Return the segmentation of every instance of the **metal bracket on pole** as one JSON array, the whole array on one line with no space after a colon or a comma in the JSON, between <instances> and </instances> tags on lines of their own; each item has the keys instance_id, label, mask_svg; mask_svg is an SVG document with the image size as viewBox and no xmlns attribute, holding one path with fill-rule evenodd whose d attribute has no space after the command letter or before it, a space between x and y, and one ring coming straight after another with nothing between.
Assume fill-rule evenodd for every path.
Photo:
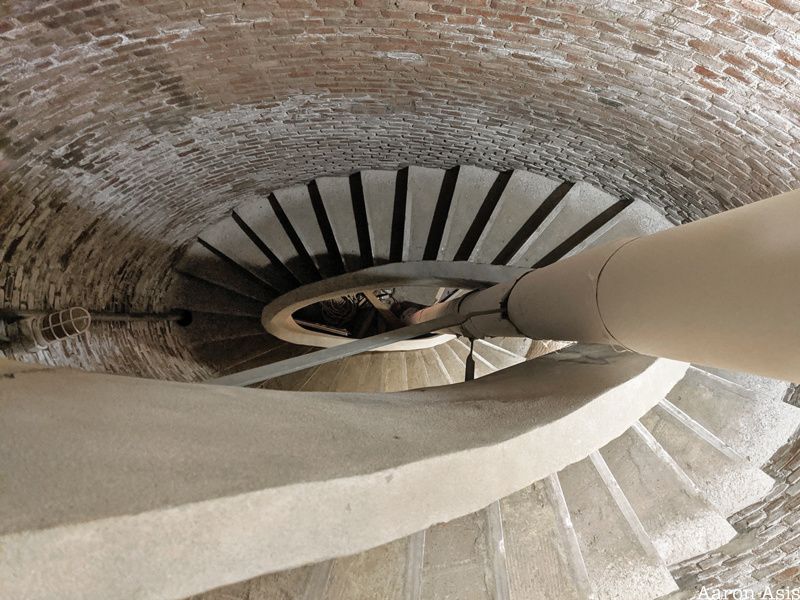
<instances>
[{"instance_id":1,"label":"metal bracket on pole","mask_svg":"<svg viewBox=\"0 0 800 600\"><path fill-rule=\"evenodd\" d=\"M470 337L469 353L466 359L465 364L465 381L470 381L474 380L475 376L475 369L474 346L474 339Z\"/></svg>"}]
</instances>

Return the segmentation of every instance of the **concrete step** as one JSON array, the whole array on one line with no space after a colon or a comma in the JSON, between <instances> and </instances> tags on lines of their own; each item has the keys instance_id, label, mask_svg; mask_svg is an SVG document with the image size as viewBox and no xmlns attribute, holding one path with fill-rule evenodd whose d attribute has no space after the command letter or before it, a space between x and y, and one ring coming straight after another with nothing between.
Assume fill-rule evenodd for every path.
<instances>
[{"instance_id":1,"label":"concrete step","mask_svg":"<svg viewBox=\"0 0 800 600\"><path fill-rule=\"evenodd\" d=\"M764 497L774 485L774 481L766 474L755 467L702 426L668 401L664 401L643 416L641 422L658 442L692 480L707 501L723 515L728 516Z\"/></svg>"},{"instance_id":2,"label":"concrete step","mask_svg":"<svg viewBox=\"0 0 800 600\"><path fill-rule=\"evenodd\" d=\"M346 392L357 391L362 375L369 370L372 357L368 354L362 354L343 359L343 365L337 374L333 384L332 391Z\"/></svg>"},{"instance_id":3,"label":"concrete step","mask_svg":"<svg viewBox=\"0 0 800 600\"><path fill-rule=\"evenodd\" d=\"M717 377L735 384L755 393L760 400L765 400L782 401L786 394L790 385L790 382L760 376L747 373L737 372L710 367L697 366L697 368Z\"/></svg>"},{"instance_id":4,"label":"concrete step","mask_svg":"<svg viewBox=\"0 0 800 600\"><path fill-rule=\"evenodd\" d=\"M478 354L496 370L506 368L520 363L525 362L525 358L518 355L510 351L487 340L476 340L474 346L475 353Z\"/></svg>"},{"instance_id":5,"label":"concrete step","mask_svg":"<svg viewBox=\"0 0 800 600\"><path fill-rule=\"evenodd\" d=\"M220 315L244 316L259 319L264 305L264 301L258 301L216 284L177 272L166 295L165 303L173 307Z\"/></svg>"},{"instance_id":6,"label":"concrete step","mask_svg":"<svg viewBox=\"0 0 800 600\"><path fill-rule=\"evenodd\" d=\"M464 381L464 371L465 367L464 360L454 351L453 344L454 340L437 346L433 349L437 354L451 382L455 383Z\"/></svg>"},{"instance_id":7,"label":"concrete step","mask_svg":"<svg viewBox=\"0 0 800 600\"><path fill-rule=\"evenodd\" d=\"M668 400L683 411L756 466L764 465L778 449L789 440L800 424L800 409L794 407L766 394L761 394L692 367L686 375L667 396Z\"/></svg>"},{"instance_id":8,"label":"concrete step","mask_svg":"<svg viewBox=\"0 0 800 600\"><path fill-rule=\"evenodd\" d=\"M380 375L382 379L382 388L378 391L389 392L393 392L408 389L408 378L405 358L402 352L384 352L383 366Z\"/></svg>"},{"instance_id":9,"label":"concrete step","mask_svg":"<svg viewBox=\"0 0 800 600\"><path fill-rule=\"evenodd\" d=\"M270 364L298 356L310 352L313 348L298 346L281 342L281 343L266 351L257 350L242 360L233 363L219 374L226 375L237 372Z\"/></svg>"},{"instance_id":10,"label":"concrete step","mask_svg":"<svg viewBox=\"0 0 800 600\"><path fill-rule=\"evenodd\" d=\"M441 358L435 349L426 349L419 352L423 362L427 375L429 381L429 385L434 386L448 385L454 381L446 370Z\"/></svg>"},{"instance_id":11,"label":"concrete step","mask_svg":"<svg viewBox=\"0 0 800 600\"><path fill-rule=\"evenodd\" d=\"M396 187L398 172L382 170L363 170L361 174L362 184L369 228L370 238L373 255L376 264L388 263L392 257L390 256Z\"/></svg>"},{"instance_id":12,"label":"concrete step","mask_svg":"<svg viewBox=\"0 0 800 600\"><path fill-rule=\"evenodd\" d=\"M193 345L193 352L198 358L211 365L215 365L219 372L227 372L255 357L264 356L274 352L279 348L288 346L286 343L262 331L252 335L228 339L207 340ZM292 349L295 354L300 352L296 349Z\"/></svg>"},{"instance_id":13,"label":"concrete step","mask_svg":"<svg viewBox=\"0 0 800 600\"><path fill-rule=\"evenodd\" d=\"M574 529L557 478L551 476L501 500L499 504L503 527L509 583L510 598L515 599L535 598L545 600L584 600L590 596L591 588Z\"/></svg>"},{"instance_id":14,"label":"concrete step","mask_svg":"<svg viewBox=\"0 0 800 600\"><path fill-rule=\"evenodd\" d=\"M308 264L302 259L298 257L295 247L278 218L268 198L261 198L241 205L236 210L240 217L267 246L281 264L290 272L293 277L301 283L308 283L315 280ZM310 199L307 207L311 215Z\"/></svg>"},{"instance_id":15,"label":"concrete step","mask_svg":"<svg viewBox=\"0 0 800 600\"><path fill-rule=\"evenodd\" d=\"M272 300L276 294L268 287L266 283L257 279L255 275L248 275L221 259L210 250L198 242L194 242L189 247L176 266L176 270L234 292L245 297L255 300L264 304ZM266 262L266 258L262 257L261 268ZM234 223L227 224L235 227ZM244 241L250 244L249 239ZM259 268L254 269L257 273Z\"/></svg>"},{"instance_id":16,"label":"concrete step","mask_svg":"<svg viewBox=\"0 0 800 600\"><path fill-rule=\"evenodd\" d=\"M185 600L304 600L308 592L313 592L312 588L319 586L320 574L320 564L311 564L298 568L264 575L245 581L229 585L189 597ZM328 581L324 578L323 583Z\"/></svg>"},{"instance_id":17,"label":"concrete step","mask_svg":"<svg viewBox=\"0 0 800 600\"><path fill-rule=\"evenodd\" d=\"M405 232L403 256L403 261L415 261L422 260L439 194L445 174L445 170L413 166L409 168L406 204Z\"/></svg>"},{"instance_id":18,"label":"concrete step","mask_svg":"<svg viewBox=\"0 0 800 600\"><path fill-rule=\"evenodd\" d=\"M532 267L577 231L586 225L594 218L617 202L616 198L584 182L577 182L556 206L539 229L539 233L532 239L532 243L518 252L509 264Z\"/></svg>"},{"instance_id":19,"label":"concrete step","mask_svg":"<svg viewBox=\"0 0 800 600\"><path fill-rule=\"evenodd\" d=\"M521 170L516 170L512 175L486 225L470 257L471 261L482 263L492 263L520 228L558 186L561 182Z\"/></svg>"},{"instance_id":20,"label":"concrete step","mask_svg":"<svg viewBox=\"0 0 800 600\"><path fill-rule=\"evenodd\" d=\"M206 230L199 236L197 244L192 246L191 252L186 256L194 255L205 263L209 260L208 255L203 256L197 246L208 245L219 253L214 258L220 269L226 270L229 277L234 277L244 281L248 280L268 289L273 297L284 291L292 284L281 278L268 258L247 235L231 216L219 222L212 227Z\"/></svg>"},{"instance_id":21,"label":"concrete step","mask_svg":"<svg viewBox=\"0 0 800 600\"><path fill-rule=\"evenodd\" d=\"M274 191L274 195L309 256L322 276L331 276L337 274L339 270L328 250L312 205L308 188L304 185L298 185Z\"/></svg>"},{"instance_id":22,"label":"concrete step","mask_svg":"<svg viewBox=\"0 0 800 600\"><path fill-rule=\"evenodd\" d=\"M479 168L472 166L461 166L458 172L458 176L451 203L437 260L454 260L456 254L497 177L498 173L492 170Z\"/></svg>"},{"instance_id":23,"label":"concrete step","mask_svg":"<svg viewBox=\"0 0 800 600\"><path fill-rule=\"evenodd\" d=\"M438 600L449 598L463 600L496 600L496 585L489 539L490 533L485 511L467 515L449 522L431 527L426 532L422 575L421 600Z\"/></svg>"},{"instance_id":24,"label":"concrete step","mask_svg":"<svg viewBox=\"0 0 800 600\"><path fill-rule=\"evenodd\" d=\"M469 354L469 342L461 338L457 338L443 345L449 345L458 358L463 367L461 368L466 368L466 361ZM476 352L472 354L475 362L475 379L484 376L496 371L497 369L482 356Z\"/></svg>"},{"instance_id":25,"label":"concrete step","mask_svg":"<svg viewBox=\"0 0 800 600\"><path fill-rule=\"evenodd\" d=\"M268 380L261 383L257 387L265 389L271 389L287 391L294 391L301 390L306 383L319 367L313 367Z\"/></svg>"},{"instance_id":26,"label":"concrete step","mask_svg":"<svg viewBox=\"0 0 800 600\"><path fill-rule=\"evenodd\" d=\"M593 247L618 240L646 235L672 227L673 225L667 218L654 207L644 201L638 200L632 203L607 223L573 248L565 257L573 255Z\"/></svg>"},{"instance_id":27,"label":"concrete step","mask_svg":"<svg viewBox=\"0 0 800 600\"><path fill-rule=\"evenodd\" d=\"M573 464L561 471L558 475L572 519L590 580L599 600L653 599L678 589L666 566L652 545L636 515L599 454L595 453L588 458Z\"/></svg>"},{"instance_id":28,"label":"concrete step","mask_svg":"<svg viewBox=\"0 0 800 600\"><path fill-rule=\"evenodd\" d=\"M407 597L404 590L406 577L410 538L403 538L358 554L333 560L328 571L324 589L321 594L312 595L306 592L305 597L323 600L352 600L358 598L370 598L392 600L403 600Z\"/></svg>"},{"instance_id":29,"label":"concrete step","mask_svg":"<svg viewBox=\"0 0 800 600\"><path fill-rule=\"evenodd\" d=\"M336 391L335 386L336 380L339 373L345 366L349 359L348 357L340 360L320 365L317 369L301 388L302 391L310 391L321 392Z\"/></svg>"},{"instance_id":30,"label":"concrete step","mask_svg":"<svg viewBox=\"0 0 800 600\"><path fill-rule=\"evenodd\" d=\"M222 315L197 311L192 311L192 319L189 325L175 330L182 340L190 347L210 342L266 333L259 319L253 317L232 315Z\"/></svg>"},{"instance_id":31,"label":"concrete step","mask_svg":"<svg viewBox=\"0 0 800 600\"><path fill-rule=\"evenodd\" d=\"M383 352L372 352L368 354L369 361L355 384L350 384L352 391L359 392L378 392L383 390L385 385L383 372L384 373L387 357L389 353Z\"/></svg>"},{"instance_id":32,"label":"concrete step","mask_svg":"<svg viewBox=\"0 0 800 600\"><path fill-rule=\"evenodd\" d=\"M633 508L657 551L666 564L670 565L716 548L732 539L737 534L724 517L706 502L695 485L643 426L637 424L621 436L604 447L600 452L618 484Z\"/></svg>"},{"instance_id":33,"label":"concrete step","mask_svg":"<svg viewBox=\"0 0 800 600\"><path fill-rule=\"evenodd\" d=\"M403 352L406 363L407 385L409 389L425 388L431 385L428 375L424 359L421 352L412 352Z\"/></svg>"},{"instance_id":34,"label":"concrete step","mask_svg":"<svg viewBox=\"0 0 800 600\"><path fill-rule=\"evenodd\" d=\"M486 338L486 341L502 348L522 358L526 358L528 352L533 342L530 338L520 337L499 337L495 338Z\"/></svg>"},{"instance_id":35,"label":"concrete step","mask_svg":"<svg viewBox=\"0 0 800 600\"><path fill-rule=\"evenodd\" d=\"M362 268L362 259L351 193L349 177L320 177L315 180L341 256L347 271L354 271Z\"/></svg>"}]
</instances>

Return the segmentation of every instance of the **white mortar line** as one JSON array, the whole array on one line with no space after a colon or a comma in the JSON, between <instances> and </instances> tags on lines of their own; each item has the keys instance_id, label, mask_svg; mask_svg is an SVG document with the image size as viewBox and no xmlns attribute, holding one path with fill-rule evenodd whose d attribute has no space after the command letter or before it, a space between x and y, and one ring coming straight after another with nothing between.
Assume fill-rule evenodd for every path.
<instances>
[{"instance_id":1,"label":"white mortar line","mask_svg":"<svg viewBox=\"0 0 800 600\"><path fill-rule=\"evenodd\" d=\"M662 409L704 441L732 460L740 461L744 462L746 460L714 434L666 399L664 399L658 404Z\"/></svg>"},{"instance_id":2,"label":"white mortar line","mask_svg":"<svg viewBox=\"0 0 800 600\"><path fill-rule=\"evenodd\" d=\"M664 564L636 513L599 452L595 451L590 456L591 461L605 484L614 501L644 552L657 564Z\"/></svg>"},{"instance_id":3,"label":"white mortar line","mask_svg":"<svg viewBox=\"0 0 800 600\"><path fill-rule=\"evenodd\" d=\"M495 588L495 600L510 600L510 589L501 511L499 501L495 501L484 510L487 526L486 534L489 558L494 576Z\"/></svg>"},{"instance_id":4,"label":"white mortar line","mask_svg":"<svg viewBox=\"0 0 800 600\"><path fill-rule=\"evenodd\" d=\"M422 592L422 576L424 561L425 529L409 536L407 544L407 552L406 569L404 587L403 600L420 600Z\"/></svg>"},{"instance_id":5,"label":"white mortar line","mask_svg":"<svg viewBox=\"0 0 800 600\"><path fill-rule=\"evenodd\" d=\"M697 486L672 457L646 428L640 422L636 422L632 426L633 431L641 438L652 452L673 471L680 481L683 487L685 492L689 493L707 502Z\"/></svg>"},{"instance_id":6,"label":"white mortar line","mask_svg":"<svg viewBox=\"0 0 800 600\"><path fill-rule=\"evenodd\" d=\"M328 560L314 565L309 576L303 595L303 600L319 600L323 598L327 589L333 565L333 560Z\"/></svg>"},{"instance_id":7,"label":"white mortar line","mask_svg":"<svg viewBox=\"0 0 800 600\"><path fill-rule=\"evenodd\" d=\"M588 572L564 495L557 474L551 474L545 480L547 495L556 513L559 538L563 544L569 569L572 575L572 579L578 593L583 600L595 600L596 596L593 591Z\"/></svg>"}]
</instances>

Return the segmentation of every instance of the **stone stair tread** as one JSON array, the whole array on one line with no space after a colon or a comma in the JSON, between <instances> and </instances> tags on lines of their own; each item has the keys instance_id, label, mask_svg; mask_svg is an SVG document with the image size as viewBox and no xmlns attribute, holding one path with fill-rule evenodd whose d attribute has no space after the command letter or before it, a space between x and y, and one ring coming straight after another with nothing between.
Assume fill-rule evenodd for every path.
<instances>
[{"instance_id":1,"label":"stone stair tread","mask_svg":"<svg viewBox=\"0 0 800 600\"><path fill-rule=\"evenodd\" d=\"M733 371L711 367L697 366L697 368L720 378L738 385L755 393L758 398L762 400L782 401L791 383L777 379L759 376L748 373Z\"/></svg>"},{"instance_id":2,"label":"stone stair tread","mask_svg":"<svg viewBox=\"0 0 800 600\"><path fill-rule=\"evenodd\" d=\"M558 186L560 182L522 170L515 170L502 194L469 259L479 263L492 263L508 242L525 222Z\"/></svg>"},{"instance_id":3,"label":"stone stair tread","mask_svg":"<svg viewBox=\"0 0 800 600\"><path fill-rule=\"evenodd\" d=\"M443 345L450 347L456 355L462 366L463 370L466 366L466 361L469 354L469 342L457 338ZM478 378L494 372L497 369L478 353L474 351L473 356L475 363L475 377Z\"/></svg>"},{"instance_id":4,"label":"stone stair tread","mask_svg":"<svg viewBox=\"0 0 800 600\"><path fill-rule=\"evenodd\" d=\"M716 548L730 540L737 534L724 517L711 507L702 497L694 485L643 427L638 424L600 450L602 456L663 560L670 565Z\"/></svg>"},{"instance_id":5,"label":"stone stair tread","mask_svg":"<svg viewBox=\"0 0 800 600\"><path fill-rule=\"evenodd\" d=\"M476 354L477 353L497 370L512 366L521 362L525 362L525 358L518 355L500 346L498 346L487 340L476 340L474 346Z\"/></svg>"},{"instance_id":6,"label":"stone stair tread","mask_svg":"<svg viewBox=\"0 0 800 600\"><path fill-rule=\"evenodd\" d=\"M316 366L306 369L271 379L265 381L258 385L259 388L280 390L285 391L294 391L301 390L310 377L314 374L319 367Z\"/></svg>"},{"instance_id":7,"label":"stone stair tread","mask_svg":"<svg viewBox=\"0 0 800 600\"><path fill-rule=\"evenodd\" d=\"M588 577L585 572L585 565L582 573L576 573L570 559L571 549L563 531L562 519L546 480L542 480L501 500L500 509L502 515L511 599L540 598L544 600L585 600L585 589L588 585ZM572 543L577 544L576 538Z\"/></svg>"},{"instance_id":8,"label":"stone stair tread","mask_svg":"<svg viewBox=\"0 0 800 600\"><path fill-rule=\"evenodd\" d=\"M421 592L421 600L440 600L444 598L450 598L462 600L495 600L495 584L488 541L488 525L484 511L479 511L443 524L435 525L426 530Z\"/></svg>"},{"instance_id":9,"label":"stone stair tread","mask_svg":"<svg viewBox=\"0 0 800 600\"><path fill-rule=\"evenodd\" d=\"M378 392L383 390L384 386L384 378L383 373L385 366L388 353L384 352L372 352L367 355L369 359L366 367L353 387L352 391L361 392Z\"/></svg>"},{"instance_id":10,"label":"stone stair tread","mask_svg":"<svg viewBox=\"0 0 800 600\"><path fill-rule=\"evenodd\" d=\"M640 421L665 450L691 479L708 502L726 517L762 498L770 491L774 482L768 475L755 467L722 443L715 445L703 437L685 421L678 418L666 408L667 404L662 402L646 414Z\"/></svg>"},{"instance_id":11,"label":"stone stair tread","mask_svg":"<svg viewBox=\"0 0 800 600\"><path fill-rule=\"evenodd\" d=\"M259 284L240 271L244 269L259 280L264 281L264 287L270 285L276 295L280 290L271 270L273 267L268 259L232 218L226 218L203 232L199 238L223 254L229 259L239 265L240 269L228 264L221 258L213 255L216 263L228 272L229 276L238 278L240 280ZM197 252L197 256L205 263L209 259L203 256L198 247L203 245L199 242L192 245L190 253L187 253L187 258Z\"/></svg>"},{"instance_id":12,"label":"stone stair tread","mask_svg":"<svg viewBox=\"0 0 800 600\"><path fill-rule=\"evenodd\" d=\"M498 176L497 172L472 166L463 166L459 168L458 176L437 260L453 260L460 246L483 202Z\"/></svg>"},{"instance_id":13,"label":"stone stair tread","mask_svg":"<svg viewBox=\"0 0 800 600\"><path fill-rule=\"evenodd\" d=\"M553 210L546 221L541 226L534 242L526 248L520 250L510 263L517 265L532 267L549 253L595 217L616 203L616 198L584 182L578 182L569 191Z\"/></svg>"},{"instance_id":14,"label":"stone stair tread","mask_svg":"<svg viewBox=\"0 0 800 600\"><path fill-rule=\"evenodd\" d=\"M419 354L422 359L430 386L448 385L452 382L445 368L442 360L435 349L430 348L422 350Z\"/></svg>"},{"instance_id":15,"label":"stone stair tread","mask_svg":"<svg viewBox=\"0 0 800 600\"><path fill-rule=\"evenodd\" d=\"M188 310L221 315L230 315L240 317L250 317L260 319L264 303L241 295L214 284L178 273L167 294L167 302L174 307Z\"/></svg>"},{"instance_id":16,"label":"stone stair tread","mask_svg":"<svg viewBox=\"0 0 800 600\"><path fill-rule=\"evenodd\" d=\"M657 598L678 588L664 563L636 530L637 523L630 520L630 516L618 502L591 458L587 458L563 469L558 475L572 519L590 580L598 600L647 599Z\"/></svg>"},{"instance_id":17,"label":"stone stair tread","mask_svg":"<svg viewBox=\"0 0 800 600\"><path fill-rule=\"evenodd\" d=\"M229 315L222 315L197 311L192 311L192 319L190 325L178 329L181 338L191 347L205 344L210 341L216 341L266 333L259 319L247 316Z\"/></svg>"},{"instance_id":18,"label":"stone stair tread","mask_svg":"<svg viewBox=\"0 0 800 600\"><path fill-rule=\"evenodd\" d=\"M422 260L439 194L445 174L445 170L413 166L409 170L406 207L405 231L403 261L415 261Z\"/></svg>"},{"instance_id":19,"label":"stone stair tread","mask_svg":"<svg viewBox=\"0 0 800 600\"><path fill-rule=\"evenodd\" d=\"M424 359L420 352L403 352L406 363L407 385L409 389L425 388L431 386Z\"/></svg>"},{"instance_id":20,"label":"stone stair tread","mask_svg":"<svg viewBox=\"0 0 800 600\"><path fill-rule=\"evenodd\" d=\"M226 375L233 372L241 371L262 366L295 357L309 352L312 348L290 345L292 344L281 343L266 351L255 351L249 356L239 362L233 364L225 369L222 374Z\"/></svg>"},{"instance_id":21,"label":"stone stair tread","mask_svg":"<svg viewBox=\"0 0 800 600\"><path fill-rule=\"evenodd\" d=\"M403 538L358 554L336 559L332 562L323 594L319 596L320 600L352 600L356 598L370 598L390 600L400 600L404 598L404 586L409 538Z\"/></svg>"},{"instance_id":22,"label":"stone stair tread","mask_svg":"<svg viewBox=\"0 0 800 600\"><path fill-rule=\"evenodd\" d=\"M252 357L274 352L278 347L289 347L286 343L268 334L262 330L262 332L241 337L215 340L208 340L203 343L194 345L193 351L197 357L211 364L216 364L221 372L227 371L235 366L243 363Z\"/></svg>"},{"instance_id":23,"label":"stone stair tread","mask_svg":"<svg viewBox=\"0 0 800 600\"><path fill-rule=\"evenodd\" d=\"M584 240L564 256L568 257L596 246L626 238L647 235L672 227L672 223L654 207L644 201L636 200L628 206L606 224Z\"/></svg>"},{"instance_id":24,"label":"stone stair tread","mask_svg":"<svg viewBox=\"0 0 800 600\"><path fill-rule=\"evenodd\" d=\"M484 340L488 342L504 349L522 358L526 358L528 352L533 342L530 338L522 337L491 337Z\"/></svg>"},{"instance_id":25,"label":"stone stair tread","mask_svg":"<svg viewBox=\"0 0 800 600\"><path fill-rule=\"evenodd\" d=\"M335 382L340 370L342 370L349 359L345 358L340 360L327 363L320 365L314 373L306 382L301 389L303 391L312 391L319 392L334 391Z\"/></svg>"},{"instance_id":26,"label":"stone stair tread","mask_svg":"<svg viewBox=\"0 0 800 600\"><path fill-rule=\"evenodd\" d=\"M361 172L363 190L369 228L373 257L378 265L390 261L393 216L397 175L397 171L379 170L365 170Z\"/></svg>"},{"instance_id":27,"label":"stone stair tread","mask_svg":"<svg viewBox=\"0 0 800 600\"><path fill-rule=\"evenodd\" d=\"M259 199L240 205L236 210L239 215L262 241L268 246L271 251L298 281L307 283L313 280L309 276L307 271L308 267L298 258L296 249L277 217L267 198L259 198Z\"/></svg>"},{"instance_id":28,"label":"stone stair tread","mask_svg":"<svg viewBox=\"0 0 800 600\"><path fill-rule=\"evenodd\" d=\"M455 340L437 346L433 349L438 355L441 360L444 367L453 383L464 381L464 362L454 350L452 345Z\"/></svg>"},{"instance_id":29,"label":"stone stair tread","mask_svg":"<svg viewBox=\"0 0 800 600\"><path fill-rule=\"evenodd\" d=\"M697 369L690 368L683 380L678 383L668 395L667 399L756 466L762 466L790 438L800 424L800 409L785 403L767 398L739 386L729 385L717 378Z\"/></svg>"},{"instance_id":30,"label":"stone stair tread","mask_svg":"<svg viewBox=\"0 0 800 600\"><path fill-rule=\"evenodd\" d=\"M311 203L308 189L304 184L275 190L274 195L318 270L324 275L333 275L337 273L336 265L333 264Z\"/></svg>"},{"instance_id":31,"label":"stone stair tread","mask_svg":"<svg viewBox=\"0 0 800 600\"><path fill-rule=\"evenodd\" d=\"M185 600L247 600L251 599L266 600L302 600L309 586L311 575L317 565L311 564L293 569L266 574L243 582L236 583L189 597Z\"/></svg>"},{"instance_id":32,"label":"stone stair tread","mask_svg":"<svg viewBox=\"0 0 800 600\"><path fill-rule=\"evenodd\" d=\"M369 367L371 359L370 354L361 354L342 359L343 364L336 376L331 391L355 391L361 376Z\"/></svg>"},{"instance_id":33,"label":"stone stair tread","mask_svg":"<svg viewBox=\"0 0 800 600\"><path fill-rule=\"evenodd\" d=\"M266 284L258 281L233 268L198 242L194 242L187 249L175 268L178 271L219 286L264 304L272 300L275 296L270 291ZM265 257L262 266L267 262ZM249 240L244 240L249 244Z\"/></svg>"},{"instance_id":34,"label":"stone stair tread","mask_svg":"<svg viewBox=\"0 0 800 600\"><path fill-rule=\"evenodd\" d=\"M407 389L408 381L405 358L402 352L384 352L385 355L383 363L383 368L381 373L383 377L381 391L388 392L400 391Z\"/></svg>"},{"instance_id":35,"label":"stone stair tread","mask_svg":"<svg viewBox=\"0 0 800 600\"><path fill-rule=\"evenodd\" d=\"M358 270L362 265L362 260L352 200L349 177L319 177L316 181L323 204L337 243L338 248L346 269L350 271Z\"/></svg>"}]
</instances>

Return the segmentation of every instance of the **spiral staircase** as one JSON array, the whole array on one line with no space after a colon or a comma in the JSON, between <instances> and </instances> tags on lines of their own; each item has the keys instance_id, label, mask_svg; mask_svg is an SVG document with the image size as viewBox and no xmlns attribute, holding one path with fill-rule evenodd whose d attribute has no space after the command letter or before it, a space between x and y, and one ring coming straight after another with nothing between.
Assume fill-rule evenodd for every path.
<instances>
[{"instance_id":1,"label":"spiral staircase","mask_svg":"<svg viewBox=\"0 0 800 600\"><path fill-rule=\"evenodd\" d=\"M775 482L760 468L800 425L800 410L782 402L788 383L692 365L664 397L649 398L648 409L624 433L577 462L473 512L365 551L266 575L196 596L205 600L280 598L515 599L657 598L677 591L669 566L728 543L737 533L725 519L768 494ZM672 225L647 203L616 198L586 183L556 181L521 170L498 172L465 165L446 170L412 166L398 171L361 171L345 177L326 177L246 201L198 237L179 262L170 302L192 311L193 321L181 334L214 379L311 353L315 347L345 343L319 328L283 327L269 309L291 296L294 308L364 290L387 290L423 306L501 280L516 269L545 266L598 244L666 229ZM433 388L463 382L472 361L476 379L527 361L562 360L605 361L596 348L509 337L474 340L440 336L416 347L363 353L270 379L257 387L302 392L376 393ZM380 322L387 307L365 305L372 332L391 329ZM403 278L384 275L402 262ZM460 276L430 276L455 269ZM420 512L425 510L426 498L418 498ZM294 338L302 328L303 343Z\"/></svg>"}]
</instances>

